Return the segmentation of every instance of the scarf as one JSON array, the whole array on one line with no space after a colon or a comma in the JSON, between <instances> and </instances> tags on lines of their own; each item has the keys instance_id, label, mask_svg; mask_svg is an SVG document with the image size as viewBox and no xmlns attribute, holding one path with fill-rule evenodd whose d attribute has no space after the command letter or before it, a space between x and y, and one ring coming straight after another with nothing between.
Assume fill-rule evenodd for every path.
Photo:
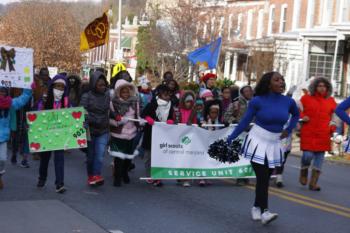
<instances>
[{"instance_id":1,"label":"scarf","mask_svg":"<svg viewBox=\"0 0 350 233\"><path fill-rule=\"evenodd\" d=\"M1 110L5 110L10 108L12 104L12 98L9 96L1 96L0 99L0 108Z\"/></svg>"},{"instance_id":2,"label":"scarf","mask_svg":"<svg viewBox=\"0 0 350 233\"><path fill-rule=\"evenodd\" d=\"M166 122L168 119L171 106L171 101L166 101L157 97L157 102L158 106L156 110L156 115L160 122Z\"/></svg>"},{"instance_id":3,"label":"scarf","mask_svg":"<svg viewBox=\"0 0 350 233\"><path fill-rule=\"evenodd\" d=\"M112 102L114 109L116 113L116 114L124 116L126 112L127 112L131 106L135 111L137 109L135 109L138 99L138 98L134 96L133 96L128 99L129 100L124 100L120 98L117 97L113 98Z\"/></svg>"}]
</instances>

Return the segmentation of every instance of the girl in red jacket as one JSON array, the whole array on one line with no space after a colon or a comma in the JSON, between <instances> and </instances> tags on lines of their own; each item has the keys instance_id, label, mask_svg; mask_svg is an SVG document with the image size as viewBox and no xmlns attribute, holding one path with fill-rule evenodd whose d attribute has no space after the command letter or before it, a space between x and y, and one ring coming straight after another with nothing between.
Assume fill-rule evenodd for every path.
<instances>
[{"instance_id":1,"label":"girl in red jacket","mask_svg":"<svg viewBox=\"0 0 350 233\"><path fill-rule=\"evenodd\" d=\"M309 85L309 94L304 95L301 99L301 117L303 122L301 130L301 149L303 152L301 163L301 169L299 181L302 185L306 185L308 181L308 170L312 160L313 162L311 178L309 184L309 189L315 191L320 191L321 188L316 184L320 175L325 153L331 149L331 134L335 131L336 127L332 120L333 115L336 107L336 103L333 97L331 97L332 89L331 83L325 78L317 78Z\"/></svg>"}]
</instances>

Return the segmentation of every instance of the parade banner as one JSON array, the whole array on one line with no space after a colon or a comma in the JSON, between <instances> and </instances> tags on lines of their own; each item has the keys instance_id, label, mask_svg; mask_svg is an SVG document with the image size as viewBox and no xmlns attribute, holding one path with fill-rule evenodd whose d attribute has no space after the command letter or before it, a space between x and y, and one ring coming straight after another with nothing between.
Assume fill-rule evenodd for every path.
<instances>
[{"instance_id":1,"label":"parade banner","mask_svg":"<svg viewBox=\"0 0 350 233\"><path fill-rule=\"evenodd\" d=\"M33 49L23 48L19 48L2 45L0 45L0 86L7 87L13 87L30 89L33 81Z\"/></svg>"},{"instance_id":2,"label":"parade banner","mask_svg":"<svg viewBox=\"0 0 350 233\"><path fill-rule=\"evenodd\" d=\"M248 177L255 176L249 160L242 158L236 163L222 163L210 157L207 152L209 147L214 141L227 137L232 131L234 127L229 127L214 131L209 131L195 126L179 125L170 125L159 123L154 123L152 133L152 142L151 177L154 179L189 179L212 178L229 178Z\"/></svg>"},{"instance_id":3,"label":"parade banner","mask_svg":"<svg viewBox=\"0 0 350 233\"><path fill-rule=\"evenodd\" d=\"M86 131L83 126L84 120L84 109L81 107L77 108L71 108L56 110L39 111L27 112L27 122L29 126L28 135L30 152L37 152L61 150L65 150L79 148L85 148L87 145Z\"/></svg>"}]
</instances>

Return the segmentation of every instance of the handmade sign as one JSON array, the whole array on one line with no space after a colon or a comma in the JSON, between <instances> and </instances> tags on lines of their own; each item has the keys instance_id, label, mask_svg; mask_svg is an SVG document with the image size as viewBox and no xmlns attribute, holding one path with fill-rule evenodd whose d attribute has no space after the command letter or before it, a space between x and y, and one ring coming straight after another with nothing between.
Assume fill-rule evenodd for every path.
<instances>
[{"instance_id":1,"label":"handmade sign","mask_svg":"<svg viewBox=\"0 0 350 233\"><path fill-rule=\"evenodd\" d=\"M30 89L33 81L33 49L21 48L12 47L0 45L0 86L11 87L25 88Z\"/></svg>"},{"instance_id":2,"label":"handmade sign","mask_svg":"<svg viewBox=\"0 0 350 233\"><path fill-rule=\"evenodd\" d=\"M78 108L70 108L57 110L37 111L27 113L27 122L29 126L28 136L30 151L33 152L38 152L60 150L64 149L64 150L87 147L86 129L83 127L84 119L84 109L80 107Z\"/></svg>"}]
</instances>

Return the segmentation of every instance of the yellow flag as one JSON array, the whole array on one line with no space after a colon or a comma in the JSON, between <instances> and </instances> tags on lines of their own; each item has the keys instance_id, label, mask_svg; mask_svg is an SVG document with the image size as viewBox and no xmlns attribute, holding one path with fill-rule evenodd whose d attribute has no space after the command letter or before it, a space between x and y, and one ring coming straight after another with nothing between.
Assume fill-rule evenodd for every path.
<instances>
[{"instance_id":1,"label":"yellow flag","mask_svg":"<svg viewBox=\"0 0 350 233\"><path fill-rule=\"evenodd\" d=\"M108 18L106 13L104 13L102 17L97 18L86 27L85 30L81 33L80 40L80 49L81 51L85 51L105 44L108 43L109 33L109 25Z\"/></svg>"}]
</instances>

